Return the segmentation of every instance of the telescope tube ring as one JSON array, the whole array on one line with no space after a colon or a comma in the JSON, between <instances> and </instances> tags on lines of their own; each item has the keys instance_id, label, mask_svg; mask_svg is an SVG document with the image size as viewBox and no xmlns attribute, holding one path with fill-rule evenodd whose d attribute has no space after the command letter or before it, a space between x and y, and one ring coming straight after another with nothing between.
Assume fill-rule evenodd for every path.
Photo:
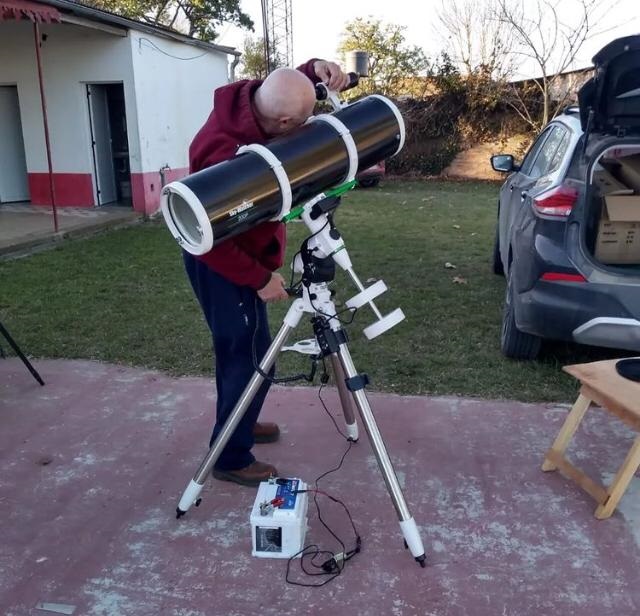
<instances>
[{"instance_id":1,"label":"telescope tube ring","mask_svg":"<svg viewBox=\"0 0 640 616\"><path fill-rule=\"evenodd\" d=\"M246 152L253 152L259 155L269 164L275 175L280 187L282 196L282 205L279 214L271 220L280 220L290 212L292 204L292 193L289 178L280 160L266 146L259 144L250 144L242 146L237 150L236 155Z\"/></svg>"},{"instance_id":2,"label":"telescope tube ring","mask_svg":"<svg viewBox=\"0 0 640 616\"><path fill-rule=\"evenodd\" d=\"M306 123L317 121L325 122L329 124L340 134L348 152L349 162L349 166L347 174L341 183L349 182L354 179L358 169L359 161L359 157L357 148L351 132L343 122L335 116L328 114L322 114L315 116L311 116Z\"/></svg>"}]
</instances>

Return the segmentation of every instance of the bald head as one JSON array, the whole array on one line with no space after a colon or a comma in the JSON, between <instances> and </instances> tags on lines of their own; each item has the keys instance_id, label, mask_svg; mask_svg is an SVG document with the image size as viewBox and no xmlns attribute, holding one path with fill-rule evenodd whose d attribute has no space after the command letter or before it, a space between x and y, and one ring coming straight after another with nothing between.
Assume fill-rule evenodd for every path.
<instances>
[{"instance_id":1,"label":"bald head","mask_svg":"<svg viewBox=\"0 0 640 616\"><path fill-rule=\"evenodd\" d=\"M283 134L302 124L312 113L315 103L315 89L311 81L300 71L286 68L280 68L269 74L255 93L254 104L256 115L263 129L269 134L274 135Z\"/></svg>"}]
</instances>

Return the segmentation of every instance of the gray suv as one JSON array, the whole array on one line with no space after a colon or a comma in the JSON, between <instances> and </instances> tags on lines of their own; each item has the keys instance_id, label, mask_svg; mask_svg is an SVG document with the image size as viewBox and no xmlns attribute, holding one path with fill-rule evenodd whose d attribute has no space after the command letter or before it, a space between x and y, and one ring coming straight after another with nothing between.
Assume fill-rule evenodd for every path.
<instances>
[{"instance_id":1,"label":"gray suv","mask_svg":"<svg viewBox=\"0 0 640 616\"><path fill-rule=\"evenodd\" d=\"M542 339L568 340L591 345L640 351L640 35L614 40L594 56L595 76L582 87L578 96L579 107L568 108L545 127L518 166L512 155L496 155L490 160L494 169L510 174L500 190L493 267L495 273L506 275L507 281L502 321L501 348L505 356L517 359L533 359L540 353Z\"/></svg>"}]
</instances>

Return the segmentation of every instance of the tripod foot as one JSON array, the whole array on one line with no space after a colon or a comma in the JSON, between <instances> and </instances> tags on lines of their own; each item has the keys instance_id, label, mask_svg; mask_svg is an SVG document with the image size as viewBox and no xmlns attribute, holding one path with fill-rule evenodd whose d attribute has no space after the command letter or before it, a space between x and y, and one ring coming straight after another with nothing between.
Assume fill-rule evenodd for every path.
<instances>
[{"instance_id":1,"label":"tripod foot","mask_svg":"<svg viewBox=\"0 0 640 616\"><path fill-rule=\"evenodd\" d=\"M418 556L415 557L416 562L422 567L420 568L425 568L426 566L426 555L423 553L422 555ZM409 547L407 542L405 538L403 541L405 549L408 549Z\"/></svg>"},{"instance_id":2,"label":"tripod foot","mask_svg":"<svg viewBox=\"0 0 640 616\"><path fill-rule=\"evenodd\" d=\"M352 424L346 424L346 430L347 436L349 441L356 442L358 441L359 436L357 422Z\"/></svg>"},{"instance_id":3,"label":"tripod foot","mask_svg":"<svg viewBox=\"0 0 640 616\"><path fill-rule=\"evenodd\" d=\"M425 552L415 520L412 517L399 523L404 537L404 544L410 551L416 560L421 566L425 566L422 561L426 561Z\"/></svg>"},{"instance_id":4,"label":"tripod foot","mask_svg":"<svg viewBox=\"0 0 640 616\"><path fill-rule=\"evenodd\" d=\"M176 510L176 519L179 519L186 514L187 510L183 510L179 507L177 507ZM202 501L202 500L199 496L194 503L195 507L199 507Z\"/></svg>"},{"instance_id":5,"label":"tripod foot","mask_svg":"<svg viewBox=\"0 0 640 616\"><path fill-rule=\"evenodd\" d=\"M201 501L200 494L203 486L192 479L182 495L177 508L177 517L178 519L188 511L192 505L199 506Z\"/></svg>"}]
</instances>

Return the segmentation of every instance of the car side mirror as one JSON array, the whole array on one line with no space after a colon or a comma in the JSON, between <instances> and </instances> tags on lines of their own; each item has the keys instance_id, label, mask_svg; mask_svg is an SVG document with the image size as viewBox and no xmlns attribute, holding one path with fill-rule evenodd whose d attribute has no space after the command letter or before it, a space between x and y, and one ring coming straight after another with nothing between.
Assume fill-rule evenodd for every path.
<instances>
[{"instance_id":1,"label":"car side mirror","mask_svg":"<svg viewBox=\"0 0 640 616\"><path fill-rule=\"evenodd\" d=\"M499 155L493 155L491 158L491 165L494 170L499 172L503 172L507 173L519 170L519 166L515 162L513 155L507 154L501 154Z\"/></svg>"}]
</instances>

